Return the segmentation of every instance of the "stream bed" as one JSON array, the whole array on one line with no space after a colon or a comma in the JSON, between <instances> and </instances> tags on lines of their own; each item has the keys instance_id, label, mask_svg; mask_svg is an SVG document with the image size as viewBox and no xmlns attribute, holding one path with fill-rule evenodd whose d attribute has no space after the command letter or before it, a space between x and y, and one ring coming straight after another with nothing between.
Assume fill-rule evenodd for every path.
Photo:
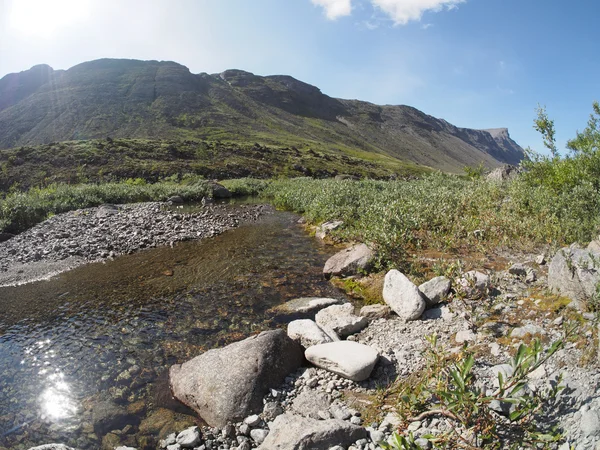
<instances>
[{"instance_id":1,"label":"stream bed","mask_svg":"<svg viewBox=\"0 0 600 450\"><path fill-rule=\"evenodd\" d=\"M100 404L116 404L135 416L134 424L142 423L159 408L181 409L170 399L166 374L172 364L181 363L209 349L236 341L262 330L279 326L267 309L293 298L307 296L344 296L321 277L322 266L335 249L321 245L305 233L295 214L273 211L254 223L243 225L213 238L179 243L173 247L161 247L119 257L111 261L85 265L45 281L0 288L0 448L21 449L52 442L60 442L82 450L102 448L96 418ZM134 426L124 432L134 435L139 431Z\"/></svg>"}]
</instances>

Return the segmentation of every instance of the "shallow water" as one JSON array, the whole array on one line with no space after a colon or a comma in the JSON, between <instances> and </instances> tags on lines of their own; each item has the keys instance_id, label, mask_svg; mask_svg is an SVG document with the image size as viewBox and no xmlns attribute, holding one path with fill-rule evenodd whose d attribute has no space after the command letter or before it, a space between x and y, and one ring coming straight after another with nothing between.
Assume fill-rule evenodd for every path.
<instances>
[{"instance_id":1,"label":"shallow water","mask_svg":"<svg viewBox=\"0 0 600 450\"><path fill-rule=\"evenodd\" d=\"M157 381L162 378L170 365L185 361L209 348L223 345L276 325L267 311L272 306L299 296L343 296L321 277L322 266L332 250L321 246L296 224L298 217L290 213L277 212L267 215L255 224L247 224L211 239L181 243L172 248L151 249L103 263L86 265L47 281L0 289L0 446L19 449L50 442L61 442L82 449L99 448L101 436L94 435L90 418L98 399L110 399L124 406L143 403L146 413L139 413L141 420L163 401L154 394Z\"/></svg>"}]
</instances>

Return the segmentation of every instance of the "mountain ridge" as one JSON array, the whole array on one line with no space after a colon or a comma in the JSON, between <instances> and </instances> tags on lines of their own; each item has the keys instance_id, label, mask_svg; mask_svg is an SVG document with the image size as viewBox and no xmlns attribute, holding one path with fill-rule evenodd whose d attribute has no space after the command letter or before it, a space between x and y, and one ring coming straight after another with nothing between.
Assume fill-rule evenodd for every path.
<instances>
[{"instance_id":1,"label":"mountain ridge","mask_svg":"<svg viewBox=\"0 0 600 450\"><path fill-rule=\"evenodd\" d=\"M524 156L523 149L511 139L507 129L476 130L458 127L406 105L379 105L358 100L337 99L323 94L319 88L287 75L260 76L238 69L229 69L217 74L193 74L187 67L172 61L149 61L114 59L101 59L82 63L65 70L53 70L49 65L38 65L26 71L0 78L0 149L55 142L109 137L153 139L200 139L212 141L255 141L267 144L304 145L320 143L334 149L374 153L447 171L460 172L464 166L483 164L491 169L504 163L517 164Z\"/></svg>"}]
</instances>

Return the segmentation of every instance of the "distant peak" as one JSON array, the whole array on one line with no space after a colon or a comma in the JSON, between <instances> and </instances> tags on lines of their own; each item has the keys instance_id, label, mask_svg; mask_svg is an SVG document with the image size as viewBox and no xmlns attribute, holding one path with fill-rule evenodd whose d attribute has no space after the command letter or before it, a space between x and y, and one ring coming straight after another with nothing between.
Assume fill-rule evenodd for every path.
<instances>
[{"instance_id":1,"label":"distant peak","mask_svg":"<svg viewBox=\"0 0 600 450\"><path fill-rule=\"evenodd\" d=\"M481 130L488 132L494 139L501 138L508 138L510 137L509 132L507 128L496 128L492 129L487 129Z\"/></svg>"}]
</instances>

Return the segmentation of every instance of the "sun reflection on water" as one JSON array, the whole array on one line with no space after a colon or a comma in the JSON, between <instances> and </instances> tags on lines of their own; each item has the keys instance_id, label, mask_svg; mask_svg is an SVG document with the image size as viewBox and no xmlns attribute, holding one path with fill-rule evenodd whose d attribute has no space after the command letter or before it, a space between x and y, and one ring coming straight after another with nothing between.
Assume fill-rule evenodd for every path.
<instances>
[{"instance_id":1,"label":"sun reflection on water","mask_svg":"<svg viewBox=\"0 0 600 450\"><path fill-rule=\"evenodd\" d=\"M49 385L42 393L39 399L41 404L42 418L55 421L69 418L76 415L78 409L76 404L72 397L71 389L68 383L64 381L64 374L60 372L56 372L47 378Z\"/></svg>"}]
</instances>

